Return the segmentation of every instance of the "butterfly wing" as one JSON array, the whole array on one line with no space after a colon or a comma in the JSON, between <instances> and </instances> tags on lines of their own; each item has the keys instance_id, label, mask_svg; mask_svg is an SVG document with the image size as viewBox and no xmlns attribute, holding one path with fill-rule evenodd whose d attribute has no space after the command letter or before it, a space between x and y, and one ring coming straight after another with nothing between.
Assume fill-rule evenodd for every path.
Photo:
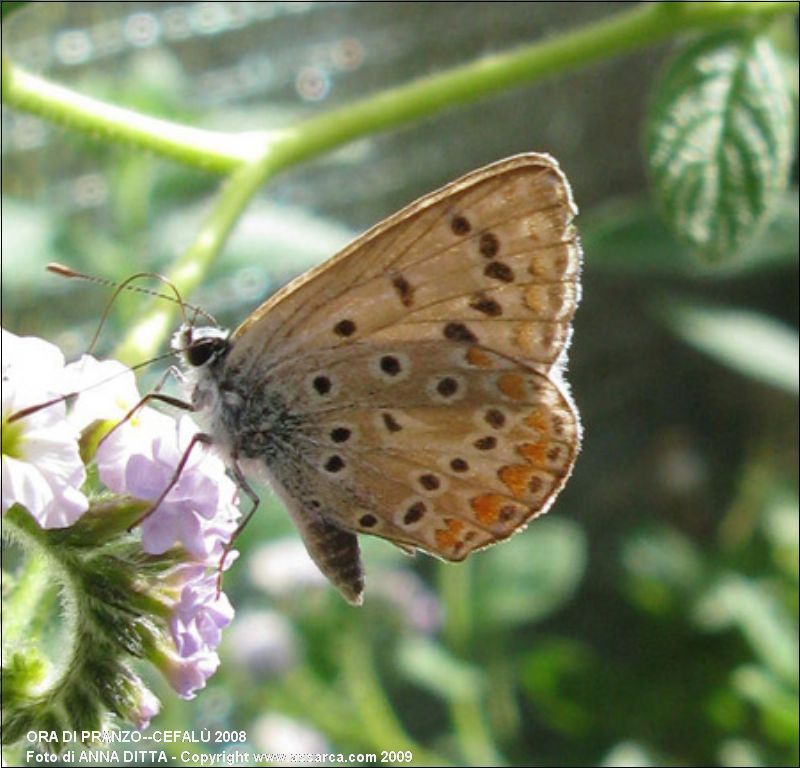
<instances>
[{"instance_id":1,"label":"butterfly wing","mask_svg":"<svg viewBox=\"0 0 800 768\"><path fill-rule=\"evenodd\" d=\"M552 157L527 153L470 174L425 197L370 230L333 259L273 296L235 331L228 365L274 392L294 425L269 467L299 521L320 519L343 531L368 533L454 561L508 536L550 505L572 470L580 439L579 419L560 375L579 293L580 245L572 223L576 210L567 181Z\"/></svg>"},{"instance_id":2,"label":"butterfly wing","mask_svg":"<svg viewBox=\"0 0 800 768\"><path fill-rule=\"evenodd\" d=\"M548 508L570 473L577 452L579 427L574 408L558 384L541 373L486 351L478 364L471 359L469 343L451 343L446 351L440 342L405 343L355 348L343 356L341 349L314 355L313 374L279 365L265 385L282 391L288 412L303 412L302 423L272 466L276 478L305 508L345 529L377 535L407 547L418 548L448 560L461 560L470 552L507 537ZM332 384L317 393L312 382L322 376Z\"/></svg>"},{"instance_id":3,"label":"butterfly wing","mask_svg":"<svg viewBox=\"0 0 800 768\"><path fill-rule=\"evenodd\" d=\"M580 245L572 221L577 212L568 183L555 160L546 155L531 153L510 158L472 173L424 197L374 227L332 259L289 284L257 309L234 333L237 354L255 365L274 364L321 349L404 338L412 341L475 338L481 344L547 372L568 344L571 319L579 298Z\"/></svg>"}]
</instances>

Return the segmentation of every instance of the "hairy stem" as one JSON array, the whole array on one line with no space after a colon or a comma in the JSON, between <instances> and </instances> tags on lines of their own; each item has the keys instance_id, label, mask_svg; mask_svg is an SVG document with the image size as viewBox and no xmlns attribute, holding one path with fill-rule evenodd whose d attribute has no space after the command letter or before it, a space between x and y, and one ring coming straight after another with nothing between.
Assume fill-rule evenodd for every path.
<instances>
[{"instance_id":1,"label":"hairy stem","mask_svg":"<svg viewBox=\"0 0 800 768\"><path fill-rule=\"evenodd\" d=\"M453 69L396 87L307 119L281 131L244 134L208 131L153 117L87 97L26 72L9 61L2 64L3 100L9 104L104 140L130 144L206 170L230 174L230 179L193 244L183 253L169 277L183 294L191 293L217 255L252 196L266 180L282 170L364 136L384 130L548 76L562 74L603 59L637 50L692 30L706 29L797 12L795 2L686 3L643 3L600 21L496 55L483 57ZM124 360L141 360L159 347L173 321L176 308L165 305L152 308L132 330L117 353Z\"/></svg>"},{"instance_id":2,"label":"hairy stem","mask_svg":"<svg viewBox=\"0 0 800 768\"><path fill-rule=\"evenodd\" d=\"M304 121L281 133L256 132L246 134L203 130L150 116L86 96L29 73L7 60L2 67L3 102L98 138L135 146L205 170L226 173L260 158L266 146L274 146L278 168L286 167L367 134L397 126L405 122L551 75L566 72L593 62L646 47L685 32L796 12L795 2L746 2L732 3L698 2L669 4L645 3L598 22L497 55L487 56L458 67L364 99Z\"/></svg>"}]
</instances>

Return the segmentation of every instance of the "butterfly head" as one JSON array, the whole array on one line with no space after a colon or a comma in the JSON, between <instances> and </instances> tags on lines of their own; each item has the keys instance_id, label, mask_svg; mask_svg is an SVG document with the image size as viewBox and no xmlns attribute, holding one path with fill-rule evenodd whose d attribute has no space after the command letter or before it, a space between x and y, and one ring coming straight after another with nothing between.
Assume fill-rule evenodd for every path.
<instances>
[{"instance_id":1,"label":"butterfly head","mask_svg":"<svg viewBox=\"0 0 800 768\"><path fill-rule=\"evenodd\" d=\"M200 369L211 366L225 356L230 347L229 333L227 330L215 327L195 327L190 324L186 323L177 331L172 340L172 347L175 352L179 353L188 369Z\"/></svg>"}]
</instances>

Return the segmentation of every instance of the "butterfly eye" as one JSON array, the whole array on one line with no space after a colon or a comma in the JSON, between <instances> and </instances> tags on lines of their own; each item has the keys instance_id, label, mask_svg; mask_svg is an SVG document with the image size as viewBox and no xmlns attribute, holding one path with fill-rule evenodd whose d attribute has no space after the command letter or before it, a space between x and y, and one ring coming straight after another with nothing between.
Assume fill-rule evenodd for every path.
<instances>
[{"instance_id":1,"label":"butterfly eye","mask_svg":"<svg viewBox=\"0 0 800 768\"><path fill-rule=\"evenodd\" d=\"M205 364L214 354L219 345L210 341L202 341L189 346L186 351L186 358L189 364L194 367L199 367Z\"/></svg>"}]
</instances>

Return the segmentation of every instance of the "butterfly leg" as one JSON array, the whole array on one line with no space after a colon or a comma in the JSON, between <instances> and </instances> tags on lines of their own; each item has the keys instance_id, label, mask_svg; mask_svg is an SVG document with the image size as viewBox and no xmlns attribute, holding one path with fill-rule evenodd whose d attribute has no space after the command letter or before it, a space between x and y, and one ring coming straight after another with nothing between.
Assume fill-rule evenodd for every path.
<instances>
[{"instance_id":1,"label":"butterfly leg","mask_svg":"<svg viewBox=\"0 0 800 768\"><path fill-rule=\"evenodd\" d=\"M143 407L149 402L154 401L163 402L177 408L188 411L196 410L192 404L184 400L154 391L142 397L139 402L128 411L123 418L114 425L99 441L98 447L107 439L119 428L128 421Z\"/></svg>"},{"instance_id":2,"label":"butterfly leg","mask_svg":"<svg viewBox=\"0 0 800 768\"><path fill-rule=\"evenodd\" d=\"M250 521L260 504L260 498L250 485L246 477L242 471L235 457L231 463L229 470L237 486L249 499L252 503L252 506L242 522L238 525L228 542L224 548L218 564L217 593L218 597L220 595L225 561L233 546L236 540Z\"/></svg>"},{"instance_id":3,"label":"butterfly leg","mask_svg":"<svg viewBox=\"0 0 800 768\"><path fill-rule=\"evenodd\" d=\"M213 437L204 433L198 433L193 436L176 467L170 480L167 485L149 509L133 523L127 529L129 532L140 525L156 511L169 493L177 483L186 465L193 450L198 444L211 445L213 442Z\"/></svg>"}]
</instances>

